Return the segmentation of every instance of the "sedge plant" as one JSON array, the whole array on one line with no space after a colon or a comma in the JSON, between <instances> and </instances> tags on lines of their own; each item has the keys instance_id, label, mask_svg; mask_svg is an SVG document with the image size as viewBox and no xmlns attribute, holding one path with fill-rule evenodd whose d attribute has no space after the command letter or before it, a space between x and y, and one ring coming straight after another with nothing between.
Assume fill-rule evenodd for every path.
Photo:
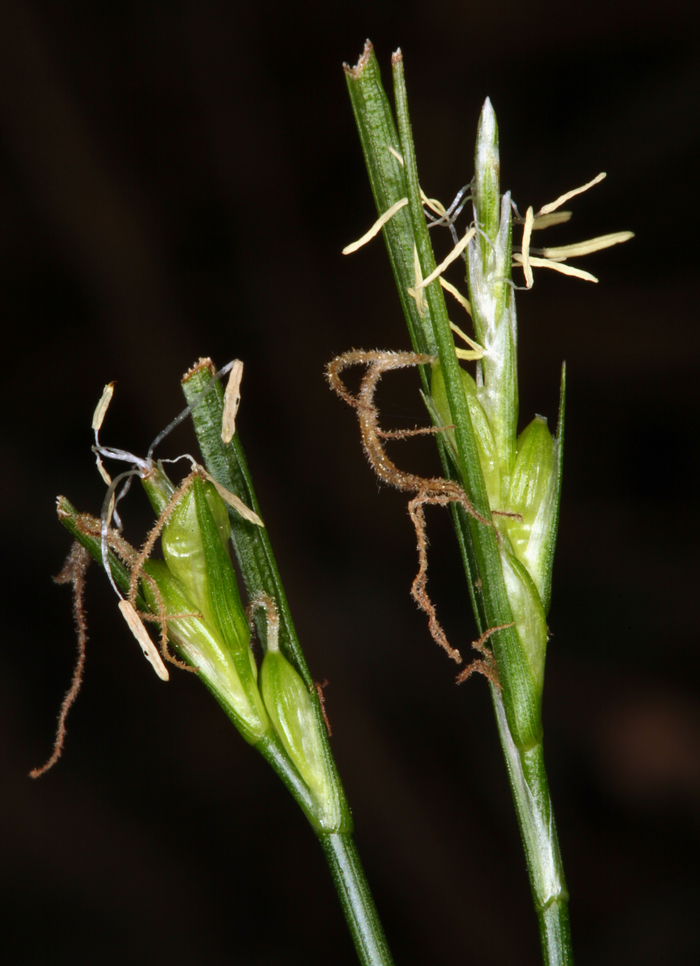
<instances>
[{"instance_id":1,"label":"sedge plant","mask_svg":"<svg viewBox=\"0 0 700 966\"><path fill-rule=\"evenodd\" d=\"M564 429L564 374L556 437L539 415L518 434L517 337L512 266L521 266L526 288L533 286L532 266L552 267L584 279L593 277L568 265L567 259L627 239L629 232L563 248L534 249L531 232L570 217L559 208L581 188L522 218L499 186L498 132L494 112L487 100L479 123L474 178L448 209L423 195L418 180L400 51L392 59L397 118L396 125L370 44L346 77L379 217L373 229L347 252L383 231L412 343L412 352L348 352L329 363L326 375L335 391L357 410L365 453L380 479L410 494L409 512L417 533L419 568L411 593L428 617L432 635L458 665L463 657L447 640L427 591L426 505L451 508L478 629L477 658L459 672L458 683L479 672L487 676L527 861L546 964L572 963L566 887L543 757L541 707L553 560L561 490ZM187 408L152 444L145 458L100 444L99 433L114 387L107 386L93 418L97 464L107 489L100 516L79 512L62 496L57 500L58 517L75 541L58 581L72 583L80 656L61 710L55 748L47 764L31 773L35 778L56 762L63 746L66 715L79 690L84 664L86 620L82 601L86 568L92 558L103 568L116 593L120 611L159 678L169 680L169 665L194 672L212 693L246 742L265 758L298 803L322 847L362 966L390 966L392 959L353 839L352 817L332 752L321 687L313 680L302 651L235 423L243 365L237 361L217 372L210 360L201 360L181 380ZM417 366L432 428L389 432L382 429L373 394L383 373L405 366ZM386 453L386 440L424 432L435 435L444 476L424 478L396 466ZM191 414L205 465L188 456L190 470L178 484L153 452L164 436ZM139 480L154 510L155 524L139 549L123 538L118 506L134 478ZM451 254L437 267L428 228L447 226L456 242ZM444 291L473 317L474 339L449 321ZM461 256L465 261L469 299L443 277L444 268ZM368 367L356 396L343 383L342 371L356 363ZM460 239L454 221L470 200L474 221ZM108 458L126 462L129 468L112 479L104 464ZM512 247L513 221L524 227L520 251ZM250 645L254 632L261 642L262 658L257 660ZM239 589L229 550L231 546L244 584ZM460 360L477 362L474 376L460 366ZM468 348L454 346L455 332ZM231 372L225 393L220 379ZM156 628L158 647L147 629ZM154 559L159 540L163 559Z\"/></svg>"},{"instance_id":2,"label":"sedge plant","mask_svg":"<svg viewBox=\"0 0 700 966\"><path fill-rule=\"evenodd\" d=\"M346 352L327 365L330 386L357 411L365 454L380 479L410 494L409 512L417 534L419 569L412 588L413 598L427 614L432 635L458 665L464 658L447 640L427 591L427 542L424 509L427 505L450 506L479 636L473 646L479 655L456 676L459 684L478 671L487 677L525 853L545 964L572 964L567 891L543 754L542 699L554 552L561 494L564 436L565 370L563 366L556 436L539 415L518 433L517 330L513 266L521 267L525 289L533 286L533 267L544 267L593 282L594 275L568 264L568 259L628 240L632 233L622 232L563 247L535 249L531 244L532 232L571 218L560 206L604 178L604 173L535 212L531 206L522 218L507 192L501 193L498 127L490 101L485 102L478 125L473 177L448 208L425 195L419 183L400 50L392 58L396 122L383 86L375 54L369 41L357 65L344 71L379 219L364 237L344 250L347 255L382 231L408 327L413 352ZM382 430L373 394L383 373L404 366L418 367L431 429ZM386 452L386 440L432 432L439 448L444 477L425 479L396 466ZM437 266L428 229L449 227L455 247ZM346 367L359 364L367 367L357 394L350 393L341 376ZM473 339L450 320L444 293L451 297L451 307L472 317ZM461 258L468 296L443 277L446 267ZM469 201L474 216L461 237L454 223ZM513 244L513 223L523 226L520 249ZM474 376L460 365L461 360L475 362Z\"/></svg>"}]
</instances>

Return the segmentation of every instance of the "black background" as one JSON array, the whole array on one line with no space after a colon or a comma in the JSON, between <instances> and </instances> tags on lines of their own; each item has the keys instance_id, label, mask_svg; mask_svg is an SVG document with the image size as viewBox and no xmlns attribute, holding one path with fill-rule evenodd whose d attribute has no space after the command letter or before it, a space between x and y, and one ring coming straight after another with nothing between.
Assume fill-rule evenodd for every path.
<instances>
[{"instance_id":1,"label":"black background","mask_svg":"<svg viewBox=\"0 0 700 966\"><path fill-rule=\"evenodd\" d=\"M4 643L0 676L0 942L6 963L341 965L356 961L318 845L288 796L196 681L178 672L164 686L144 662L95 567L88 591L90 642L84 689L71 716L65 756L52 772L33 783L26 773L46 758L75 651L68 591L50 583L70 545L53 512L56 493L98 513L103 488L92 463L90 419L104 382L119 380L102 441L140 452L182 406L178 378L201 355L246 361L239 427L312 673L324 680L338 763L354 810L358 841L397 964L536 964L539 948L524 865L486 687L481 679L455 689L454 668L434 645L408 594L417 559L404 496L378 486L361 454L354 416L324 385L323 365L346 348L408 348L407 335L381 240L348 259L339 254L375 217L341 69L371 36L387 81L391 50L403 48L422 185L445 202L471 177L474 134L482 101L491 96L501 128L502 181L522 207L539 206L606 169L608 180L571 204L575 219L551 240L565 242L628 228L636 240L581 263L601 278L598 286L540 271L533 291L519 296L521 415L556 414L559 365L566 358L570 376L564 494L544 703L547 758L569 888L577 963L621 966L698 960L700 753L697 512L697 171L700 74L693 3L424 3L36 2L5 0L0 9L0 303L4 325L2 489ZM465 654L475 633L447 512L429 512L432 590L449 637ZM425 418L411 374L384 381L379 403L390 422L411 426ZM430 448L405 442L395 458L417 469L434 470ZM135 491L126 514L134 541L150 523L145 502ZM172 455L195 446L185 428L164 449Z\"/></svg>"}]
</instances>

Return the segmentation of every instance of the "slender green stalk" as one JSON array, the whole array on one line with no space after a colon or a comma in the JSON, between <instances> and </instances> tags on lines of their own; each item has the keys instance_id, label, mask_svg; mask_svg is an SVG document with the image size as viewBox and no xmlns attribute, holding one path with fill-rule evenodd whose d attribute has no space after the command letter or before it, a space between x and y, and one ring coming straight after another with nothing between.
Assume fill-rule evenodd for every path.
<instances>
[{"instance_id":1,"label":"slender green stalk","mask_svg":"<svg viewBox=\"0 0 700 966\"><path fill-rule=\"evenodd\" d=\"M392 961L383 931L352 835L340 833L330 833L319 836L333 879L360 961L364 966L389 965Z\"/></svg>"},{"instance_id":2,"label":"slender green stalk","mask_svg":"<svg viewBox=\"0 0 700 966\"><path fill-rule=\"evenodd\" d=\"M491 686L492 697L501 741L519 826L526 856L531 888L539 929L544 963L570 966L573 962L568 909L568 896L544 762L542 742L527 752L521 752L515 747L508 727L501 697L497 689Z\"/></svg>"},{"instance_id":3,"label":"slender green stalk","mask_svg":"<svg viewBox=\"0 0 700 966\"><path fill-rule=\"evenodd\" d=\"M527 651L516 627L503 568L500 540L496 526L489 527L467 515L461 506L451 506L479 634L496 627L504 628L489 636L502 690L492 686L494 708L528 866L534 903L539 923L544 962L553 966L572 963L566 889L542 751L541 694ZM435 263L422 205L400 51L392 59L398 129L397 133L373 49L368 45L356 68L346 68L346 79L379 215L404 196L409 204L382 229L415 351L438 354L449 412L441 424L454 424L455 449L451 450L442 439L437 440L446 477L460 481L476 510L486 518L491 514L479 453L442 292L438 279L425 288L425 314L418 313L416 300L405 295L417 283L412 254L416 249L423 279L433 271ZM517 418L517 386L514 364L514 331L510 331L513 347L505 350L505 376L514 394L495 417L514 431ZM490 217L483 217L483 228L505 231L502 274L510 275L510 239L509 204L504 203L500 227L498 185ZM428 406L435 419L428 367L422 367L421 377ZM512 470L515 445L497 441L504 459L510 459L509 474ZM511 292L501 279L501 312L510 310ZM478 249L486 260L493 242L479 238ZM394 156L397 146L404 164L399 169ZM556 472L560 482L561 459Z\"/></svg>"}]
</instances>

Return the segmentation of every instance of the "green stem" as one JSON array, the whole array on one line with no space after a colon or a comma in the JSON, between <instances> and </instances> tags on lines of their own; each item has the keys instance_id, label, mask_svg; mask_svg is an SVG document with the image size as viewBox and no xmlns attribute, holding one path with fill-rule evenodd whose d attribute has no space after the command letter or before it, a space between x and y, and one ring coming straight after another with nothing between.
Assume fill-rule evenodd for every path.
<instances>
[{"instance_id":1,"label":"green stem","mask_svg":"<svg viewBox=\"0 0 700 966\"><path fill-rule=\"evenodd\" d=\"M517 750L510 734L500 693L492 686L492 696L500 738L527 862L533 901L538 921L544 963L548 966L572 966L573 958L569 925L568 896L544 762L542 742L525 753Z\"/></svg>"},{"instance_id":2,"label":"green stem","mask_svg":"<svg viewBox=\"0 0 700 966\"><path fill-rule=\"evenodd\" d=\"M266 760L281 780L314 827L314 819L315 805L308 787L293 764L276 734L269 734L264 737L254 746Z\"/></svg>"},{"instance_id":3,"label":"green stem","mask_svg":"<svg viewBox=\"0 0 700 966\"><path fill-rule=\"evenodd\" d=\"M390 966L393 962L353 838L349 833L331 833L318 836L326 858L360 962L365 966Z\"/></svg>"}]
</instances>

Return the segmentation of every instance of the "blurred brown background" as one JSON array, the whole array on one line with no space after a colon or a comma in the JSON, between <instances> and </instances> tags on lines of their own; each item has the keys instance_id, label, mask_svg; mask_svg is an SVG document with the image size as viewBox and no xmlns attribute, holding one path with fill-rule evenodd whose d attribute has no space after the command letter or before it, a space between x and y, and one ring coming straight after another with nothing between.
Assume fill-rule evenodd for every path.
<instances>
[{"instance_id":1,"label":"blurred brown background","mask_svg":"<svg viewBox=\"0 0 700 966\"><path fill-rule=\"evenodd\" d=\"M567 359L570 378L564 496L544 705L547 755L569 887L577 963L600 966L699 961L700 661L697 614L698 326L695 247L700 77L694 3L589 3L578 9L550 3L360 2L346 3L4 1L0 6L0 301L5 349L3 459L4 641L0 690L0 955L4 963L342 965L356 962L316 841L284 791L195 680L179 673L165 687L147 667L95 568L89 587L90 641L84 689L70 719L67 751L56 769L35 783L26 774L48 756L59 703L70 678L74 649L69 592L50 583L70 545L53 513L56 493L98 513L103 489L90 455L92 411L106 380L119 381L102 440L140 452L180 408L179 377L199 355L246 360L239 426L310 666L326 689L334 746L356 818L357 838L398 965L477 963L534 966L540 956L527 879L484 682L454 688L454 668L435 647L408 594L417 556L403 496L378 486L362 456L354 416L324 386L323 364L346 347L405 348L409 345L382 242L344 259L339 252L375 218L341 69L371 36L388 79L391 50L402 46L423 187L446 201L471 177L474 136L481 102L490 95L501 123L502 179L522 208L535 208L606 169L609 179L573 204L574 222L557 237L562 243L625 228L637 232L635 241L584 262L602 280L597 286L540 272L534 290L519 297L522 417L556 413L560 361ZM466 653L474 631L447 512L429 511L432 590L451 641ZM413 381L384 382L380 403L399 426L425 418ZM135 491L126 512L136 540L150 517ZM429 450L408 443L396 457L415 467L433 467ZM185 429L164 449L175 454L195 445Z\"/></svg>"}]
</instances>

